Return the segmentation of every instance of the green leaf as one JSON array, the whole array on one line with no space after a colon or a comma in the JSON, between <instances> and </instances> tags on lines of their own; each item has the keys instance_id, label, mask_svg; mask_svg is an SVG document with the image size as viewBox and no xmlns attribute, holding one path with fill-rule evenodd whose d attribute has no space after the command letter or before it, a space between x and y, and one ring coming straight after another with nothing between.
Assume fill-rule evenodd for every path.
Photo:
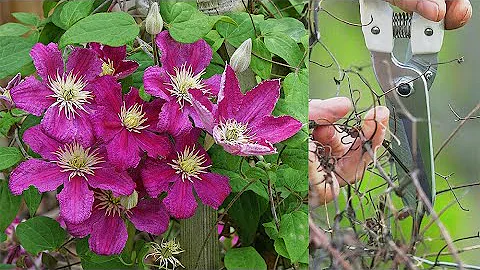
<instances>
[{"instance_id":1,"label":"green leaf","mask_svg":"<svg viewBox=\"0 0 480 270\"><path fill-rule=\"evenodd\" d=\"M280 228L278 236L284 240L286 249L290 257L291 261L295 263L301 258L303 254L308 248L309 243L308 226L308 215L301 211L297 211L288 214L282 215L280 223Z\"/></svg>"},{"instance_id":2,"label":"green leaf","mask_svg":"<svg viewBox=\"0 0 480 270\"><path fill-rule=\"evenodd\" d=\"M280 19L269 19L264 21L259 24L260 30L263 36L274 35L278 33L283 33L290 37L299 44L300 40L307 32L303 23L296 19L289 17L285 17Z\"/></svg>"},{"instance_id":3,"label":"green leaf","mask_svg":"<svg viewBox=\"0 0 480 270\"><path fill-rule=\"evenodd\" d=\"M212 49L212 51L216 51L220 48L224 41L224 40L216 30L211 30L204 38L210 46Z\"/></svg>"},{"instance_id":4,"label":"green leaf","mask_svg":"<svg viewBox=\"0 0 480 270\"><path fill-rule=\"evenodd\" d=\"M123 269L132 268L125 265L120 261L119 256L101 256L94 253L89 249L88 238L82 238L76 242L76 249L77 253L81 260L82 268L86 270L87 269Z\"/></svg>"},{"instance_id":5,"label":"green leaf","mask_svg":"<svg viewBox=\"0 0 480 270\"><path fill-rule=\"evenodd\" d=\"M37 216L19 224L16 229L16 234L25 250L34 255L46 250L52 251L61 246L64 242L66 237L66 233L64 229L60 227L60 224L55 220L48 217L41 216Z\"/></svg>"},{"instance_id":6,"label":"green leaf","mask_svg":"<svg viewBox=\"0 0 480 270\"><path fill-rule=\"evenodd\" d=\"M252 19L255 25L264 20L263 15L252 15L245 12L237 12L229 15L236 23L236 25L230 23L222 22L221 21L217 23L216 28L220 35L224 37L231 45L235 47L240 47L241 43L251 37L252 41L256 39L256 34L252 24Z\"/></svg>"},{"instance_id":7,"label":"green leaf","mask_svg":"<svg viewBox=\"0 0 480 270\"><path fill-rule=\"evenodd\" d=\"M19 37L2 37L0 40L0 80L10 75L14 75L25 65L31 62L31 59L29 53L32 48L34 43L23 38Z\"/></svg>"},{"instance_id":8,"label":"green leaf","mask_svg":"<svg viewBox=\"0 0 480 270\"><path fill-rule=\"evenodd\" d=\"M267 48L270 52L277 55L282 58L290 65L294 67L300 66L304 54L295 40L294 40L289 36L283 33L275 33L264 37L264 41Z\"/></svg>"},{"instance_id":9,"label":"green leaf","mask_svg":"<svg viewBox=\"0 0 480 270\"><path fill-rule=\"evenodd\" d=\"M307 171L308 169L308 161L307 163L308 155L308 151L306 143L305 145L300 146L301 148L286 147L286 148L282 153L281 158L283 163L289 166L294 169L302 171Z\"/></svg>"},{"instance_id":10,"label":"green leaf","mask_svg":"<svg viewBox=\"0 0 480 270\"><path fill-rule=\"evenodd\" d=\"M20 12L15 12L17 13L12 13L12 16L16 18L18 21L27 25L37 26L39 23L40 22L40 18L36 14L32 13Z\"/></svg>"},{"instance_id":11,"label":"green leaf","mask_svg":"<svg viewBox=\"0 0 480 270\"><path fill-rule=\"evenodd\" d=\"M297 73L292 73L288 74L283 83L283 88L285 95L285 99L288 104L290 104L292 114L296 117L301 121L305 123L307 122L308 112L308 106L296 106L302 104L308 104L309 84L309 73L307 69L302 69ZM292 106L291 104L295 104Z\"/></svg>"},{"instance_id":12,"label":"green leaf","mask_svg":"<svg viewBox=\"0 0 480 270\"><path fill-rule=\"evenodd\" d=\"M51 42L58 42L62 36L65 32L63 29L55 25L54 23L50 22L45 25L42 30L38 39L38 42L40 42L44 44L47 44Z\"/></svg>"},{"instance_id":13,"label":"green leaf","mask_svg":"<svg viewBox=\"0 0 480 270\"><path fill-rule=\"evenodd\" d=\"M111 13L97 13L80 20L65 32L65 33L61 38L59 43L62 48L69 44L94 42L98 42L107 45L116 47L117 46L121 46L135 39L139 32L139 27L132 16L124 12L115 12Z\"/></svg>"},{"instance_id":14,"label":"green leaf","mask_svg":"<svg viewBox=\"0 0 480 270\"><path fill-rule=\"evenodd\" d=\"M268 193L265 187L262 182L253 178L246 178L239 174L240 164L242 159L241 157L232 155L224 151L222 147L217 145L213 145L209 151L209 156L211 157L213 166L211 167L212 171L229 177L229 182L233 192L239 192L248 184L252 181L255 181L246 189L252 191L259 195L268 200ZM248 170L249 166L247 162L243 162L243 166L242 169L246 171Z\"/></svg>"},{"instance_id":15,"label":"green leaf","mask_svg":"<svg viewBox=\"0 0 480 270\"><path fill-rule=\"evenodd\" d=\"M251 191L245 191L239 198L232 206L228 212L230 216L233 220L237 226L238 233L242 243L248 245L252 243L254 239L258 226L260 218L267 209L268 207L268 200L261 197Z\"/></svg>"},{"instance_id":16,"label":"green leaf","mask_svg":"<svg viewBox=\"0 0 480 270\"><path fill-rule=\"evenodd\" d=\"M21 118L19 118L12 116L12 114L8 112L0 112L0 134L4 136L8 136L7 135L12 126L16 123L20 122L21 120Z\"/></svg>"},{"instance_id":17,"label":"green leaf","mask_svg":"<svg viewBox=\"0 0 480 270\"><path fill-rule=\"evenodd\" d=\"M11 36L21 36L25 34L32 29L22 24L16 23L5 23L7 24L0 25L0 37Z\"/></svg>"},{"instance_id":18,"label":"green leaf","mask_svg":"<svg viewBox=\"0 0 480 270\"><path fill-rule=\"evenodd\" d=\"M7 236L4 232L0 232L0 243L6 241L7 240Z\"/></svg>"},{"instance_id":19,"label":"green leaf","mask_svg":"<svg viewBox=\"0 0 480 270\"><path fill-rule=\"evenodd\" d=\"M229 249L225 255L224 263L225 261L225 266L227 270L241 269L256 270L260 270L267 269L267 266L264 260L258 252L252 247L244 247L240 248Z\"/></svg>"},{"instance_id":20,"label":"green leaf","mask_svg":"<svg viewBox=\"0 0 480 270\"><path fill-rule=\"evenodd\" d=\"M305 180L308 179L308 170L299 170L293 169L287 166L281 166L277 172L278 180L277 184L283 186L287 186L291 189L298 192L303 192L308 191L309 186L308 185L308 181Z\"/></svg>"},{"instance_id":21,"label":"green leaf","mask_svg":"<svg viewBox=\"0 0 480 270\"><path fill-rule=\"evenodd\" d=\"M269 79L272 71L272 62L264 60L265 59L272 60L272 55L266 47L263 41L259 38L252 40L252 52L253 52L251 60L250 67L254 73L263 79ZM260 56L261 57L257 57L257 55Z\"/></svg>"},{"instance_id":22,"label":"green leaf","mask_svg":"<svg viewBox=\"0 0 480 270\"><path fill-rule=\"evenodd\" d=\"M35 214L40 204L42 199L42 195L34 186L30 186L29 189L25 190L23 193L23 197L27 206L29 210L30 215L32 218Z\"/></svg>"},{"instance_id":23,"label":"green leaf","mask_svg":"<svg viewBox=\"0 0 480 270\"><path fill-rule=\"evenodd\" d=\"M19 210L21 203L21 196L15 196L11 193L6 180L0 180L0 207L1 211L0 220L0 232L4 232L7 227L9 226L16 216Z\"/></svg>"},{"instance_id":24,"label":"green leaf","mask_svg":"<svg viewBox=\"0 0 480 270\"><path fill-rule=\"evenodd\" d=\"M268 236L272 239L276 239L278 236L278 230L277 228L274 220L271 221L266 223L261 224L263 225Z\"/></svg>"},{"instance_id":25,"label":"green leaf","mask_svg":"<svg viewBox=\"0 0 480 270\"><path fill-rule=\"evenodd\" d=\"M144 71L147 67L152 65L153 64L153 60L149 55L142 51L140 51L128 57L129 60L133 60L139 63L139 68L132 74L133 84L136 88L140 88L143 84L143 77Z\"/></svg>"},{"instance_id":26,"label":"green leaf","mask_svg":"<svg viewBox=\"0 0 480 270\"><path fill-rule=\"evenodd\" d=\"M277 253L282 256L286 258L290 258L290 256L286 248L285 241L281 238L277 238L274 242L274 248Z\"/></svg>"},{"instance_id":27,"label":"green leaf","mask_svg":"<svg viewBox=\"0 0 480 270\"><path fill-rule=\"evenodd\" d=\"M19 149L15 147L0 147L0 170L4 170L11 167L16 164L23 159L23 156Z\"/></svg>"},{"instance_id":28,"label":"green leaf","mask_svg":"<svg viewBox=\"0 0 480 270\"><path fill-rule=\"evenodd\" d=\"M184 43L192 43L197 41L202 38L207 34L208 34L215 24L220 18L217 16L208 16L199 11L191 5L183 2L179 2L174 5L170 11L168 27L170 34L176 41Z\"/></svg>"},{"instance_id":29,"label":"green leaf","mask_svg":"<svg viewBox=\"0 0 480 270\"><path fill-rule=\"evenodd\" d=\"M37 116L32 115L28 115L23 122L19 131L19 134L20 138L23 138L23 135L25 131L29 128L38 124L39 124L42 118Z\"/></svg>"},{"instance_id":30,"label":"green leaf","mask_svg":"<svg viewBox=\"0 0 480 270\"><path fill-rule=\"evenodd\" d=\"M94 1L90 0L78 0L76 1L70 1L65 4L62 9L60 15L60 20L63 26L65 26L65 30L69 29L73 25L81 19L87 17L90 13L92 9ZM61 27L60 25L57 26Z\"/></svg>"},{"instance_id":31,"label":"green leaf","mask_svg":"<svg viewBox=\"0 0 480 270\"><path fill-rule=\"evenodd\" d=\"M58 0L44 0L43 3L43 9L44 17L48 17L50 12L53 8L55 8L58 3Z\"/></svg>"},{"instance_id":32,"label":"green leaf","mask_svg":"<svg viewBox=\"0 0 480 270\"><path fill-rule=\"evenodd\" d=\"M0 269L13 269L11 270L16 269L16 265L6 264L1 264L0 262Z\"/></svg>"}]
</instances>

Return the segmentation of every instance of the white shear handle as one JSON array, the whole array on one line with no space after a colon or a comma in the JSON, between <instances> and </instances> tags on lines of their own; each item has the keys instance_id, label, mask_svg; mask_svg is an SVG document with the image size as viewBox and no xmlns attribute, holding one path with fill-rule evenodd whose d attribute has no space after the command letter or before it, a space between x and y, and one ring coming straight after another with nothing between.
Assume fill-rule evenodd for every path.
<instances>
[{"instance_id":1,"label":"white shear handle","mask_svg":"<svg viewBox=\"0 0 480 270\"><path fill-rule=\"evenodd\" d=\"M390 4L383 0L359 0L361 17L362 28L367 48L372 51L387 53L391 53L394 47L393 18L394 12ZM442 47L444 34L444 21L434 22L427 19L416 13L412 15L411 28L411 48L413 54L429 54L438 53Z\"/></svg>"}]
</instances>

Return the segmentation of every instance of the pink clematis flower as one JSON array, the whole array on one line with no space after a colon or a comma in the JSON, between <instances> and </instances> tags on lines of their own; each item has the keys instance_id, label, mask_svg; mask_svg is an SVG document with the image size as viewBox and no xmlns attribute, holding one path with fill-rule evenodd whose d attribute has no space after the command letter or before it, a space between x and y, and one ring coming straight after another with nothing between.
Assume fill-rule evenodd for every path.
<instances>
[{"instance_id":1,"label":"pink clematis flower","mask_svg":"<svg viewBox=\"0 0 480 270\"><path fill-rule=\"evenodd\" d=\"M170 35L168 31L164 31L157 35L156 42L162 53L161 59L162 67L154 66L146 69L144 75L144 84L146 92L154 96L159 97L169 102L178 103L177 109L181 111L185 119L190 116L197 127L201 127L201 123L196 112L192 107L190 97L188 92L192 89L197 89L206 96L217 95L220 76L216 75L206 80L201 78L206 68L210 63L212 56L212 50L205 40L200 40L191 44L185 44L175 41Z\"/></svg>"},{"instance_id":2,"label":"pink clematis flower","mask_svg":"<svg viewBox=\"0 0 480 270\"><path fill-rule=\"evenodd\" d=\"M108 75L114 76L117 80L122 79L130 75L136 71L139 65L136 61L130 60L126 60L126 46L116 47L110 47L110 46L97 43L89 43L89 48L94 51L97 55L102 61L102 67L101 76Z\"/></svg>"},{"instance_id":3,"label":"pink clematis flower","mask_svg":"<svg viewBox=\"0 0 480 270\"><path fill-rule=\"evenodd\" d=\"M61 53L56 44L52 43L46 46L38 42L30 52L32 58L38 74L42 80L37 80L34 76L30 76L9 92L16 107L35 115L40 116L46 110L44 117L41 123L43 129L51 136L64 142L75 139L80 142L88 144L92 143L94 138L91 123L86 116L90 111L90 104L93 100L91 89L91 83L101 72L101 62L92 51L82 48L74 48L65 65Z\"/></svg>"},{"instance_id":4,"label":"pink clematis flower","mask_svg":"<svg viewBox=\"0 0 480 270\"><path fill-rule=\"evenodd\" d=\"M160 111L163 101L159 99L149 103L142 100L139 95L137 89L132 88L129 93L122 97L121 85L111 76L104 76L96 80L94 86L97 105L96 111L95 128L97 137L103 140L106 145L109 160L120 169L124 170L137 166L145 150L150 157L156 158L160 156L165 156L170 152L171 144L169 139L166 135L158 134L157 129L157 124Z\"/></svg>"},{"instance_id":5,"label":"pink clematis flower","mask_svg":"<svg viewBox=\"0 0 480 270\"><path fill-rule=\"evenodd\" d=\"M117 195L130 195L133 191L136 185L127 173L115 170L102 153L96 148L73 141L69 143L64 143L54 139L45 134L38 125L25 131L23 138L33 151L41 155L44 160L38 159L30 159L22 163L11 173L9 187L13 194L19 195L31 185L35 186L40 192L53 191L63 184L63 189L57 196L60 206L60 213L66 221L72 223L79 223L89 218L94 200L93 193L89 187L110 190Z\"/></svg>"},{"instance_id":6,"label":"pink clematis flower","mask_svg":"<svg viewBox=\"0 0 480 270\"><path fill-rule=\"evenodd\" d=\"M94 252L101 255L107 255L120 254L125 246L128 238L127 228L124 219L130 220L138 230L147 232L158 236L167 230L169 222L169 216L165 207L161 201L157 199L142 199L132 208L122 201L126 197L118 197L108 191L102 190L94 190L95 198L94 208L89 219L79 224L65 223L68 230L73 237L84 237L90 234L89 243L90 249Z\"/></svg>"},{"instance_id":7,"label":"pink clematis flower","mask_svg":"<svg viewBox=\"0 0 480 270\"><path fill-rule=\"evenodd\" d=\"M197 207L197 202L193 193L192 186L195 190L197 195L203 203L216 209L220 206L231 191L228 177L209 172L208 169L211 165L211 161L205 150L196 142L200 133L199 129L194 129L189 134L184 136L176 141L175 148L167 158L163 160L148 159L141 171L141 175L146 192L152 197L156 197L165 190L169 193L163 201L171 216L180 219L184 219L193 216Z\"/></svg>"},{"instance_id":8,"label":"pink clematis flower","mask_svg":"<svg viewBox=\"0 0 480 270\"><path fill-rule=\"evenodd\" d=\"M280 80L274 80L264 81L245 94L241 92L239 83L234 71L231 67L227 65L222 77L221 82L220 91L218 95L218 103L214 104L197 90L191 91L193 105L199 114L206 129L214 138L217 144L222 145L225 151L235 155L242 156L276 154L276 148L272 145L287 139L297 133L302 128L302 123L290 116L285 116L275 117L271 115L277 101L280 95Z\"/></svg>"},{"instance_id":9,"label":"pink clematis flower","mask_svg":"<svg viewBox=\"0 0 480 270\"><path fill-rule=\"evenodd\" d=\"M16 86L22 81L21 74L19 73L15 76L8 82L6 87L4 88L0 86L0 110L8 109L6 110L8 110L14 107L14 104L12 99L10 95L10 90Z\"/></svg>"}]
</instances>

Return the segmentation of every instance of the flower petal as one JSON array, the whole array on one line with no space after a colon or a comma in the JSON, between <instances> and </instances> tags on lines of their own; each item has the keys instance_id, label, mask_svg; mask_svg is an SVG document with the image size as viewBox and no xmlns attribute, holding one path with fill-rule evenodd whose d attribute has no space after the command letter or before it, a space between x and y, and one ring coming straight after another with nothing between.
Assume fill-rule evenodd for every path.
<instances>
[{"instance_id":1,"label":"flower petal","mask_svg":"<svg viewBox=\"0 0 480 270\"><path fill-rule=\"evenodd\" d=\"M93 208L92 212L90 217L84 221L78 224L68 223L70 222L65 222L66 227L68 231L71 235L75 237L82 238L90 234L93 229L93 225L100 219L104 217L104 211L101 211L97 209ZM61 215L60 218L62 218Z\"/></svg>"},{"instance_id":2,"label":"flower petal","mask_svg":"<svg viewBox=\"0 0 480 270\"><path fill-rule=\"evenodd\" d=\"M167 230L169 223L169 216L165 207L162 202L157 199L148 199L139 201L136 207L131 210L130 220L135 226L138 230L147 232L155 235L159 235L163 233Z\"/></svg>"},{"instance_id":3,"label":"flower petal","mask_svg":"<svg viewBox=\"0 0 480 270\"><path fill-rule=\"evenodd\" d=\"M23 138L24 142L28 144L31 149L35 152L39 154L44 158L50 160L56 160L57 156L54 154L62 145L61 143L45 134L41 128L39 124L28 129L24 133Z\"/></svg>"},{"instance_id":4,"label":"flower petal","mask_svg":"<svg viewBox=\"0 0 480 270\"><path fill-rule=\"evenodd\" d=\"M75 140L85 146L91 146L94 140L94 133L87 113L80 111L78 115L71 119L67 119L64 112L60 112L58 106L51 106L46 112L44 117L41 122L41 127L46 134L62 142L70 142Z\"/></svg>"},{"instance_id":5,"label":"flower petal","mask_svg":"<svg viewBox=\"0 0 480 270\"><path fill-rule=\"evenodd\" d=\"M278 117L270 116L264 116L260 121L256 122L254 126L252 126L252 130L256 135L257 137L262 138L268 141L273 144L283 141L289 138L297 133L302 127L302 123L294 118L290 116L282 116Z\"/></svg>"},{"instance_id":6,"label":"flower petal","mask_svg":"<svg viewBox=\"0 0 480 270\"><path fill-rule=\"evenodd\" d=\"M216 74L211 77L203 81L206 87L206 89L209 89L209 93L214 96L217 96L220 90L221 81L222 75L220 74Z\"/></svg>"},{"instance_id":7,"label":"flower petal","mask_svg":"<svg viewBox=\"0 0 480 270\"><path fill-rule=\"evenodd\" d=\"M76 176L64 182L64 189L56 196L59 202L61 215L65 220L67 222L77 224L82 222L89 218L91 214L94 199L93 192L88 187L87 181L83 177Z\"/></svg>"},{"instance_id":8,"label":"flower petal","mask_svg":"<svg viewBox=\"0 0 480 270\"><path fill-rule=\"evenodd\" d=\"M167 69L170 74L174 74L174 67L180 68L183 65L190 66L194 74L197 74L201 72L209 65L212 58L212 50L206 41L202 39L190 44L186 44L175 41L170 35L167 30L157 34L156 42L162 53L161 60L162 65Z\"/></svg>"},{"instance_id":9,"label":"flower petal","mask_svg":"<svg viewBox=\"0 0 480 270\"><path fill-rule=\"evenodd\" d=\"M62 56L57 44L53 43L49 43L47 46L41 43L37 43L31 50L30 55L32 58L38 74L42 78L45 83L48 82L49 77L55 78L58 74L62 75L64 68L64 64Z\"/></svg>"},{"instance_id":10,"label":"flower petal","mask_svg":"<svg viewBox=\"0 0 480 270\"><path fill-rule=\"evenodd\" d=\"M122 89L120 83L117 82L114 77L106 75L108 76L103 76L95 80L91 85L92 90L95 95L95 101L97 105L102 106L108 107L117 113L120 113L120 109L123 104L122 97Z\"/></svg>"},{"instance_id":11,"label":"flower petal","mask_svg":"<svg viewBox=\"0 0 480 270\"><path fill-rule=\"evenodd\" d=\"M115 72L114 76L118 79L122 79L127 77L132 74L138 69L139 65L140 64L135 61L131 60L122 60L118 65L115 70Z\"/></svg>"},{"instance_id":12,"label":"flower petal","mask_svg":"<svg viewBox=\"0 0 480 270\"><path fill-rule=\"evenodd\" d=\"M241 91L240 85L237 77L234 71L231 66L227 65L221 79L220 89L217 102L218 106L218 113L221 120L226 119L235 118L239 111L242 104L243 95Z\"/></svg>"},{"instance_id":13,"label":"flower petal","mask_svg":"<svg viewBox=\"0 0 480 270\"><path fill-rule=\"evenodd\" d=\"M40 192L52 191L61 185L64 181L68 179L68 174L62 173L57 165L53 163L36 159L30 159L20 164L17 168L16 167L10 175L9 186L13 194L19 195L31 185L35 186Z\"/></svg>"},{"instance_id":14,"label":"flower petal","mask_svg":"<svg viewBox=\"0 0 480 270\"><path fill-rule=\"evenodd\" d=\"M154 96L159 97L165 100L170 100L169 90L170 86L168 85L171 80L166 70L162 67L154 66L150 66L145 70L143 78L145 91L147 93Z\"/></svg>"},{"instance_id":15,"label":"flower petal","mask_svg":"<svg viewBox=\"0 0 480 270\"><path fill-rule=\"evenodd\" d=\"M91 250L96 253L100 255L107 255L120 254L124 248L128 238L128 234L126 226L123 220L120 216L112 215L102 217L93 225L95 229L91 231L91 235L88 241Z\"/></svg>"},{"instance_id":16,"label":"flower petal","mask_svg":"<svg viewBox=\"0 0 480 270\"><path fill-rule=\"evenodd\" d=\"M93 51L83 48L75 48L68 58L66 66L66 72L68 73L72 72L77 78L82 77L86 82L91 81L100 75L102 71L102 62Z\"/></svg>"},{"instance_id":17,"label":"flower petal","mask_svg":"<svg viewBox=\"0 0 480 270\"><path fill-rule=\"evenodd\" d=\"M55 99L48 96L54 93L45 85L45 84L39 81L33 76L29 76L22 82L14 88L10 90L11 97L17 108L19 108L37 116L41 116L44 111L52 104L55 102Z\"/></svg>"},{"instance_id":18,"label":"flower petal","mask_svg":"<svg viewBox=\"0 0 480 270\"><path fill-rule=\"evenodd\" d=\"M231 190L229 183L229 178L220 174L212 173L201 174L201 180L195 179L193 185L198 196L204 204L208 205L216 209L222 204L226 197L230 194Z\"/></svg>"},{"instance_id":19,"label":"flower petal","mask_svg":"<svg viewBox=\"0 0 480 270\"><path fill-rule=\"evenodd\" d=\"M166 157L171 151L172 146L169 138L165 135L158 135L154 133L147 130L145 130L140 133L134 135L137 144L142 150L146 151L149 157L155 158L162 157Z\"/></svg>"},{"instance_id":20,"label":"flower petal","mask_svg":"<svg viewBox=\"0 0 480 270\"><path fill-rule=\"evenodd\" d=\"M179 180L174 183L172 187L169 191L167 196L163 201L165 205L171 216L180 219L185 219L193 216L197 207L197 203L193 193L192 187L192 183L188 181L183 181Z\"/></svg>"},{"instance_id":21,"label":"flower petal","mask_svg":"<svg viewBox=\"0 0 480 270\"><path fill-rule=\"evenodd\" d=\"M139 145L137 144L136 135L139 135L128 131L126 129L122 129L117 135L113 137L111 141L107 143L106 148L108 153L109 161L114 165L121 170L125 170L128 168L137 166L141 159Z\"/></svg>"},{"instance_id":22,"label":"flower petal","mask_svg":"<svg viewBox=\"0 0 480 270\"><path fill-rule=\"evenodd\" d=\"M141 171L141 175L142 181L147 193L152 197L155 198L161 193L167 190L170 183L177 180L180 180L179 176L176 173L171 166L163 162L159 162L154 160L148 159L145 163L144 167Z\"/></svg>"},{"instance_id":23,"label":"flower petal","mask_svg":"<svg viewBox=\"0 0 480 270\"><path fill-rule=\"evenodd\" d=\"M109 190L113 192L115 196L124 195L130 195L135 188L135 183L126 172L121 172L116 170L112 167L104 167L95 170L94 175L88 175L88 182L91 187L105 190Z\"/></svg>"},{"instance_id":24,"label":"flower petal","mask_svg":"<svg viewBox=\"0 0 480 270\"><path fill-rule=\"evenodd\" d=\"M200 90L192 90L189 92L191 98L193 107L196 111L198 116L207 132L212 133L214 125L216 121L215 116L216 116L217 108Z\"/></svg>"},{"instance_id":25,"label":"flower petal","mask_svg":"<svg viewBox=\"0 0 480 270\"><path fill-rule=\"evenodd\" d=\"M236 119L244 123L248 123L260 120L263 116L271 114L280 95L280 80L267 80L269 81L264 81L259 84L251 90L246 93L242 100L242 106L239 107L238 115Z\"/></svg>"},{"instance_id":26,"label":"flower petal","mask_svg":"<svg viewBox=\"0 0 480 270\"><path fill-rule=\"evenodd\" d=\"M101 45L102 56L100 56L106 60L109 59L115 64L119 63L125 59L126 57L126 45L117 47L113 47L106 45Z\"/></svg>"},{"instance_id":27,"label":"flower petal","mask_svg":"<svg viewBox=\"0 0 480 270\"><path fill-rule=\"evenodd\" d=\"M159 117L158 116L157 130L167 132L175 137L181 136L189 132L192 128L192 124L188 118L186 114L181 111L178 103L174 101L166 102L162 107Z\"/></svg>"}]
</instances>

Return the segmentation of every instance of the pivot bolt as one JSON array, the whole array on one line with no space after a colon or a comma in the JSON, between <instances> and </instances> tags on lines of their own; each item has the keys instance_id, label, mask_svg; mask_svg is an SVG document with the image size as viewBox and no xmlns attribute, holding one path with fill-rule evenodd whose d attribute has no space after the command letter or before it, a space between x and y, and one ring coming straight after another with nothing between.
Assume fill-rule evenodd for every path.
<instances>
[{"instance_id":1,"label":"pivot bolt","mask_svg":"<svg viewBox=\"0 0 480 270\"><path fill-rule=\"evenodd\" d=\"M424 34L427 36L432 36L434 33L433 29L429 27L425 29Z\"/></svg>"},{"instance_id":2,"label":"pivot bolt","mask_svg":"<svg viewBox=\"0 0 480 270\"><path fill-rule=\"evenodd\" d=\"M397 87L396 89L398 94L403 97L405 97L409 96L412 92L412 88L410 84L408 83L400 83Z\"/></svg>"},{"instance_id":3,"label":"pivot bolt","mask_svg":"<svg viewBox=\"0 0 480 270\"><path fill-rule=\"evenodd\" d=\"M380 28L377 26L375 26L371 28L371 30L372 34L377 35L380 33Z\"/></svg>"}]
</instances>

